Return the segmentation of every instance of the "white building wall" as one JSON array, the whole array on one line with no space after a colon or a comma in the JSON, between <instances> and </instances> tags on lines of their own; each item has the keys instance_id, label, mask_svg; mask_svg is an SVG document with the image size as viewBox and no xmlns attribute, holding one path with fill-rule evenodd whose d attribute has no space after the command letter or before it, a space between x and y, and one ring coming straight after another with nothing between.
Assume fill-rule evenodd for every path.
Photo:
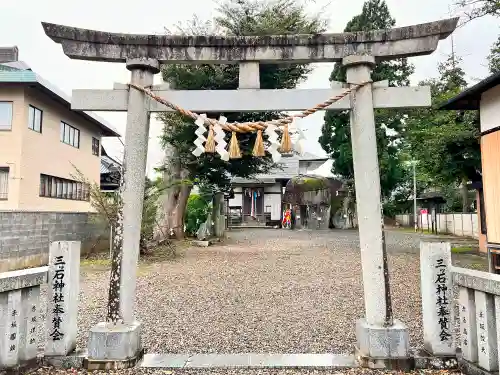
<instances>
[{"instance_id":1,"label":"white building wall","mask_svg":"<svg viewBox=\"0 0 500 375\"><path fill-rule=\"evenodd\" d=\"M240 187L234 187L233 192L234 190L234 198L230 199L229 202L229 207L238 206L242 206L243 204L242 188Z\"/></svg>"},{"instance_id":2,"label":"white building wall","mask_svg":"<svg viewBox=\"0 0 500 375\"><path fill-rule=\"evenodd\" d=\"M325 163L325 160L318 161L316 160L312 161L308 161L304 160L299 162L299 174L308 174L318 168Z\"/></svg>"},{"instance_id":3,"label":"white building wall","mask_svg":"<svg viewBox=\"0 0 500 375\"><path fill-rule=\"evenodd\" d=\"M264 209L266 212L266 207L270 206L271 220L281 220L281 184L273 184L275 185L265 186L264 191Z\"/></svg>"},{"instance_id":4,"label":"white building wall","mask_svg":"<svg viewBox=\"0 0 500 375\"><path fill-rule=\"evenodd\" d=\"M451 213L449 214L436 214L436 229L438 233L446 233L458 236L478 238L479 234L479 228L478 213ZM425 230L432 229L432 214L418 214L418 226ZM413 214L404 214L400 215L396 215L396 221L403 226L409 226Z\"/></svg>"},{"instance_id":5,"label":"white building wall","mask_svg":"<svg viewBox=\"0 0 500 375\"><path fill-rule=\"evenodd\" d=\"M271 215L271 220L281 220L281 185L277 183L273 185L264 185L264 202L263 206L264 212L270 211ZM235 197L229 200L229 207L238 206L243 206L243 187L235 187L234 189Z\"/></svg>"},{"instance_id":6,"label":"white building wall","mask_svg":"<svg viewBox=\"0 0 500 375\"><path fill-rule=\"evenodd\" d=\"M277 193L281 193L281 191L282 189L280 184L278 183L277 183L273 185L269 185L265 186L264 190L265 194L267 192Z\"/></svg>"},{"instance_id":7,"label":"white building wall","mask_svg":"<svg viewBox=\"0 0 500 375\"><path fill-rule=\"evenodd\" d=\"M481 97L480 108L480 124L481 132L484 132L500 126L500 85L499 85L483 93Z\"/></svg>"}]
</instances>

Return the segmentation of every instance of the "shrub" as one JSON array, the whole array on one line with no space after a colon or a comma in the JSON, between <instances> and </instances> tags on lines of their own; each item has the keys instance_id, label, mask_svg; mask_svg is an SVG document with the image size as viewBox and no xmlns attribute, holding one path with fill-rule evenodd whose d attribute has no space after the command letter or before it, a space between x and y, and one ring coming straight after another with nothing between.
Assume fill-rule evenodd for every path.
<instances>
[{"instance_id":1,"label":"shrub","mask_svg":"<svg viewBox=\"0 0 500 375\"><path fill-rule=\"evenodd\" d=\"M96 211L96 220L100 221L106 224L108 228L114 226L118 217L119 201L119 192L105 192L101 191L100 185L93 181L90 181L78 168L74 167L76 172L71 176L77 181L87 185L89 188L89 196L91 205ZM148 245L153 240L153 233L156 225L157 207L157 202L160 192L153 182L146 178L145 185L143 209L141 228L140 244L141 254L145 251Z\"/></svg>"},{"instance_id":2,"label":"shrub","mask_svg":"<svg viewBox=\"0 0 500 375\"><path fill-rule=\"evenodd\" d=\"M198 229L203 222L205 222L210 211L210 206L208 201L203 197L197 194L191 194L188 199L186 210L185 220L184 220L186 228L185 233L190 236L195 236Z\"/></svg>"}]
</instances>

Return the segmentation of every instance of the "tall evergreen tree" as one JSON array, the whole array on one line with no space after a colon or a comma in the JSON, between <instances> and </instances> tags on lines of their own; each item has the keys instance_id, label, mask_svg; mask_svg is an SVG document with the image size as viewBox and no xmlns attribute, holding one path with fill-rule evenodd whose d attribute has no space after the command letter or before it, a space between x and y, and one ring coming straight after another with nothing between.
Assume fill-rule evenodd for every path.
<instances>
[{"instance_id":1,"label":"tall evergreen tree","mask_svg":"<svg viewBox=\"0 0 500 375\"><path fill-rule=\"evenodd\" d=\"M462 91L467 85L465 78L465 73L460 66L461 59L455 56L451 56L438 66L439 78L423 82L420 84L430 85L431 89L433 106L430 108L414 110L407 120L407 135L406 139L410 155L420 161L419 169L429 176L434 186L462 187L462 208L464 212L468 212L468 198L466 186L469 181L478 181L481 177L481 164L479 138L479 120L477 111L448 111L438 110L439 106Z\"/></svg>"},{"instance_id":2,"label":"tall evergreen tree","mask_svg":"<svg viewBox=\"0 0 500 375\"><path fill-rule=\"evenodd\" d=\"M382 196L388 199L396 186L404 179L405 171L400 162L400 139L404 130L403 111L393 110L376 110L375 115L377 142L380 167ZM324 119L324 123L319 141L323 148L333 159L333 167L332 172L348 183L353 181L354 176L351 141L351 135L348 111L337 112L333 111L327 111ZM391 28L395 26L396 21L391 15L385 0L366 0L363 6L361 14L354 17L345 27L345 32L366 31ZM380 62L376 65L372 73L373 81L389 80L389 86L409 86L409 78L414 70L413 66L405 59L391 61ZM330 77L330 81L346 81L346 70L341 64L337 62Z\"/></svg>"},{"instance_id":3,"label":"tall evergreen tree","mask_svg":"<svg viewBox=\"0 0 500 375\"><path fill-rule=\"evenodd\" d=\"M489 71L493 74L500 72L500 35L497 40L493 45L490 52L489 56L487 57L488 61L488 65Z\"/></svg>"},{"instance_id":4,"label":"tall evergreen tree","mask_svg":"<svg viewBox=\"0 0 500 375\"><path fill-rule=\"evenodd\" d=\"M199 183L221 189L229 187L230 176L248 177L254 174L266 172L273 164L270 157L256 158L252 157L252 149L256 135L248 133L238 134L238 140L243 154L243 158L225 162L215 155L203 154L197 158L192 153L196 127L191 119L184 118L176 113L168 112L159 116L165 125L162 139L166 155L166 162L163 168L165 183L171 187L164 198L162 225L165 233L174 232L179 239L183 236L183 219L187 201L193 183ZM303 2L291 0L225 0L220 4L214 26L211 22L203 23L196 19L186 27L181 27L178 32L190 35L270 35L293 34L316 34L325 31L325 23L317 16L309 15ZM238 76L239 68L237 64L199 65L168 64L163 67L162 72L163 79L175 89L194 90L229 90L238 88ZM263 89L294 88L298 82L304 79L310 71L309 65L300 64L260 64L260 82ZM257 113L234 113L224 113L229 122L266 121L280 116L279 112ZM218 118L222 113L208 113L209 118ZM227 134L226 140L229 144L231 134Z\"/></svg>"}]
</instances>

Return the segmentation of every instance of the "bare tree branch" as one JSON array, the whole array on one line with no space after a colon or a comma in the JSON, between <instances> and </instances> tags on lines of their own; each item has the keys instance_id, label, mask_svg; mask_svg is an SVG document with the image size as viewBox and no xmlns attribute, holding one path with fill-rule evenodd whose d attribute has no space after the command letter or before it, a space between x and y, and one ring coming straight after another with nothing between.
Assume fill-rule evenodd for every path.
<instances>
[{"instance_id":1,"label":"bare tree branch","mask_svg":"<svg viewBox=\"0 0 500 375\"><path fill-rule=\"evenodd\" d=\"M485 16L489 16L500 17L500 0L458 0L455 4L463 15L462 20L460 26L463 26L468 23L474 20Z\"/></svg>"}]
</instances>

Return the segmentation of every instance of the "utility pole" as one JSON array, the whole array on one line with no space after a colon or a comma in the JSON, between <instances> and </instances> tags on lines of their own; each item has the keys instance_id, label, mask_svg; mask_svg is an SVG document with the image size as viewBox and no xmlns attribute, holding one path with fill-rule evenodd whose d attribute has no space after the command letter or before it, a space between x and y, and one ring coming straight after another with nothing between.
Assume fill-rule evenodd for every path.
<instances>
[{"instance_id":1,"label":"utility pole","mask_svg":"<svg viewBox=\"0 0 500 375\"><path fill-rule=\"evenodd\" d=\"M416 168L417 160L412 159L412 160L407 161L404 163L408 166L411 165L413 169L413 197L414 225L414 229L416 233L418 230L418 224L417 203L417 194L416 173Z\"/></svg>"},{"instance_id":2,"label":"utility pole","mask_svg":"<svg viewBox=\"0 0 500 375\"><path fill-rule=\"evenodd\" d=\"M456 67L456 61L455 48L454 37L455 36L451 35L451 47L452 53L451 51L452 61L452 66L454 70ZM448 6L449 12L450 18L452 14L451 7L451 6Z\"/></svg>"}]
</instances>

